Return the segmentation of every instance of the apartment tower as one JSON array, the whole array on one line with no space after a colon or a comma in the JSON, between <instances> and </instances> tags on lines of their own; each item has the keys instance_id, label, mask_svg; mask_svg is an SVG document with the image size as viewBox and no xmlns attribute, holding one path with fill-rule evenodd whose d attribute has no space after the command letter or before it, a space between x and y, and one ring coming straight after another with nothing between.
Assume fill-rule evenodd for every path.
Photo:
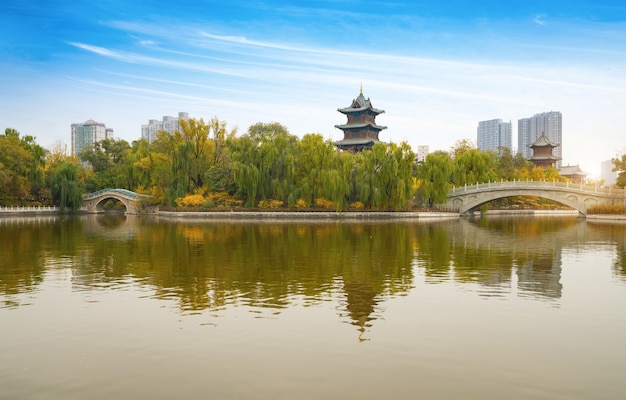
<instances>
[{"instance_id":1,"label":"apartment tower","mask_svg":"<svg viewBox=\"0 0 626 400\"><path fill-rule=\"evenodd\" d=\"M554 155L559 158L556 167L561 168L562 150L562 116L561 112L555 111L551 111L534 115L533 117L518 120L518 152L522 154L528 160L533 154L532 150L530 146L538 140L543 134L552 142L558 145L554 150Z\"/></svg>"},{"instance_id":2,"label":"apartment tower","mask_svg":"<svg viewBox=\"0 0 626 400\"><path fill-rule=\"evenodd\" d=\"M512 127L511 122L503 122L502 119L495 119L491 120L478 122L477 135L477 146L479 150L484 151L492 150L501 153L501 147L512 149Z\"/></svg>"}]
</instances>

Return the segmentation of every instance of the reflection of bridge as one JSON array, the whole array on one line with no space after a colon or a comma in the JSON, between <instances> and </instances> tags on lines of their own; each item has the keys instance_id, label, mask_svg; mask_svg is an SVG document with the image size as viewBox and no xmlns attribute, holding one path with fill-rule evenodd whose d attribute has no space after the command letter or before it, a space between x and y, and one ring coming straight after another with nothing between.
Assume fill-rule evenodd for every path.
<instances>
[{"instance_id":1,"label":"reflection of bridge","mask_svg":"<svg viewBox=\"0 0 626 400\"><path fill-rule=\"evenodd\" d=\"M134 214L138 212L140 207L140 201L151 196L139 194L125 189L112 189L103 189L96 192L83 195L84 207L86 212L93 213L100 213L104 212L103 206L108 200L113 199L117 200L123 203L126 208L126 213L130 214Z\"/></svg>"},{"instance_id":2,"label":"reflection of bridge","mask_svg":"<svg viewBox=\"0 0 626 400\"><path fill-rule=\"evenodd\" d=\"M586 186L562 182L524 181L505 181L479 184L469 186L453 188L448 195L447 207L458 209L462 215L474 211L480 206L490 201L502 198L517 196L533 196L552 200L575 209L582 215L586 215L588 207L602 204L625 203L625 191L608 188L600 188L593 186Z\"/></svg>"}]
</instances>

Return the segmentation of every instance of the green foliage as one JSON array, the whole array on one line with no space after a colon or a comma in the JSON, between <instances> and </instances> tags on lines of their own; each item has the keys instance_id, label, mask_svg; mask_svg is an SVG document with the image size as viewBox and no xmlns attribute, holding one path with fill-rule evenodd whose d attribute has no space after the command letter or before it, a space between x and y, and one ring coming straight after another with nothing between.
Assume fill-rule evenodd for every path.
<instances>
[{"instance_id":1,"label":"green foliage","mask_svg":"<svg viewBox=\"0 0 626 400\"><path fill-rule=\"evenodd\" d=\"M452 171L452 161L447 152L438 151L427 155L424 163L418 166L417 171L418 184L417 196L419 203L426 204L431 207L435 204L442 204L446 203L451 181Z\"/></svg>"},{"instance_id":2,"label":"green foliage","mask_svg":"<svg viewBox=\"0 0 626 400\"><path fill-rule=\"evenodd\" d=\"M297 208L314 207L317 199L324 199L337 212L349 209L401 210L413 207L417 204L432 206L446 203L449 187L503 180L563 180L556 168L536 168L520 154L513 156L509 148L501 148L499 153L478 151L469 140L459 140L449 154L441 151L431 153L421 165L414 162L415 155L407 143L376 143L371 150L354 153L337 150L333 143L319 134L309 133L300 138L290 134L286 127L276 122L253 124L243 136L235 137L236 130L228 130L225 123L213 117L207 124L201 119L180 120L181 129L173 134L159 131L153 144L141 139L130 144L122 140L104 140L81 152L82 165L76 158L65 156L66 150L59 146L49 154L36 144L34 136L22 137L15 129L8 129L0 137L0 203L11 204L26 202L63 202L68 207L75 207L74 195L84 190L93 191L108 187L124 188L153 195L149 205L167 204L172 206L228 209L241 206L271 208L276 204ZM613 160L616 170L620 171L619 186L626 184L626 156ZM500 200L502 206L513 205L515 199ZM66 164L72 164L77 170L70 173Z\"/></svg>"},{"instance_id":3,"label":"green foliage","mask_svg":"<svg viewBox=\"0 0 626 400\"><path fill-rule=\"evenodd\" d=\"M78 178L78 167L76 164L69 162L62 162L51 171L50 180L50 185L54 201L59 207L62 213L67 209L74 211L78 210L82 205L82 192Z\"/></svg>"},{"instance_id":4,"label":"green foliage","mask_svg":"<svg viewBox=\"0 0 626 400\"><path fill-rule=\"evenodd\" d=\"M6 128L4 135L0 135L0 202L6 204L18 204L24 201L41 200L40 192L44 187L44 175L46 151L36 143L34 136L25 136L20 138L20 134L16 129Z\"/></svg>"},{"instance_id":5,"label":"green foliage","mask_svg":"<svg viewBox=\"0 0 626 400\"><path fill-rule=\"evenodd\" d=\"M498 179L496 171L496 164L490 154L476 149L470 149L454 159L453 164L453 183L457 186L471 185L478 183L483 183L491 181L495 181Z\"/></svg>"},{"instance_id":6,"label":"green foliage","mask_svg":"<svg viewBox=\"0 0 626 400\"><path fill-rule=\"evenodd\" d=\"M287 200L291 191L295 189L294 174L297 162L295 157L297 142L297 137L291 135L285 127L277 123L257 123L249 128L248 133L239 138L233 138L227 142L232 162L231 166L233 179L236 185L237 193L244 199L246 207L254 207L260 200L271 199L278 199Z\"/></svg>"},{"instance_id":7,"label":"green foliage","mask_svg":"<svg viewBox=\"0 0 626 400\"><path fill-rule=\"evenodd\" d=\"M626 187L626 154L624 154L620 157L616 157L611 160L614 166L613 171L618 172L618 176L616 182L616 186L621 188Z\"/></svg>"}]
</instances>

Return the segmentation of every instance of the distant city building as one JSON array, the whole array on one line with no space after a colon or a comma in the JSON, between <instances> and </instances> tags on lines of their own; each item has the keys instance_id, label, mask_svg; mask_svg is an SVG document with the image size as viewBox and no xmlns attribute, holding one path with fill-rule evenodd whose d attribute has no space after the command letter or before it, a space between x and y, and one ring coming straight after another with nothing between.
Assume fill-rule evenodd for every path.
<instances>
[{"instance_id":1,"label":"distant city building","mask_svg":"<svg viewBox=\"0 0 626 400\"><path fill-rule=\"evenodd\" d=\"M156 135L157 131L164 131L173 134L175 131L180 129L180 125L179 120L183 119L188 120L190 116L185 112L179 112L177 117L168 116L164 116L162 120L149 120L148 124L141 125L141 135L142 139L146 139L150 143L156 140Z\"/></svg>"},{"instance_id":2,"label":"distant city building","mask_svg":"<svg viewBox=\"0 0 626 400\"><path fill-rule=\"evenodd\" d=\"M533 150L533 154L528 158L535 166L545 168L550 167L554 167L557 162L560 162L561 158L555 155L553 151L559 145L551 141L543 134L529 147Z\"/></svg>"},{"instance_id":3,"label":"distant city building","mask_svg":"<svg viewBox=\"0 0 626 400\"><path fill-rule=\"evenodd\" d=\"M375 119L378 114L384 113L384 110L380 110L373 107L369 98L365 99L361 88L359 96L353 100L349 107L337 109L339 112L346 115L348 120L346 124L340 125L335 125L335 127L342 130L344 134L344 139L334 143L338 148L343 150L360 151L364 149L371 149L375 143L379 142L379 132L388 127L375 124Z\"/></svg>"},{"instance_id":4,"label":"distant city building","mask_svg":"<svg viewBox=\"0 0 626 400\"><path fill-rule=\"evenodd\" d=\"M517 151L523 155L526 159L530 159L532 155L531 145L543 134L553 143L559 145L554 150L554 155L559 157L556 167L560 169L562 154L562 116L561 112L555 111L551 111L534 115L533 117L518 120L518 147Z\"/></svg>"},{"instance_id":5,"label":"distant city building","mask_svg":"<svg viewBox=\"0 0 626 400\"><path fill-rule=\"evenodd\" d=\"M93 120L88 120L83 123L71 123L71 151L73 155L79 155L82 150L92 146L97 142L107 139L113 139L113 129L107 128L104 123L100 123Z\"/></svg>"},{"instance_id":6,"label":"distant city building","mask_svg":"<svg viewBox=\"0 0 626 400\"><path fill-rule=\"evenodd\" d=\"M511 122L503 122L502 119L492 119L494 120L483 121L479 122L477 130L477 148L482 151L492 150L501 153L500 147L505 147L511 150L512 148L512 127Z\"/></svg>"},{"instance_id":7,"label":"distant city building","mask_svg":"<svg viewBox=\"0 0 626 400\"><path fill-rule=\"evenodd\" d=\"M618 172L613 170L614 166L612 160L606 160L601 163L601 179L603 179L606 185L613 185L617 182Z\"/></svg>"},{"instance_id":8,"label":"distant city building","mask_svg":"<svg viewBox=\"0 0 626 400\"><path fill-rule=\"evenodd\" d=\"M426 158L429 153L429 146L427 145L417 145L416 161L424 163Z\"/></svg>"}]
</instances>

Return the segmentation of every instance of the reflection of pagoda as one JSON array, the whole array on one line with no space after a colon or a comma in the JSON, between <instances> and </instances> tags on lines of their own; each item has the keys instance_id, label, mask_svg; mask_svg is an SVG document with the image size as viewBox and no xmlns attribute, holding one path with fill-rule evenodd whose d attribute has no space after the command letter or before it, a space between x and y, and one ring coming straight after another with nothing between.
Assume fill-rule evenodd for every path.
<instances>
[{"instance_id":1,"label":"reflection of pagoda","mask_svg":"<svg viewBox=\"0 0 626 400\"><path fill-rule=\"evenodd\" d=\"M553 149L559 145L549 140L543 133L534 143L530 145L533 151L533 155L529 159L535 166L545 168L550 167L554 167L555 163L561 159L560 157L553 155Z\"/></svg>"},{"instance_id":2,"label":"reflection of pagoda","mask_svg":"<svg viewBox=\"0 0 626 400\"><path fill-rule=\"evenodd\" d=\"M342 130L344 134L344 139L334 143L338 148L343 150L360 151L364 149L371 149L375 143L379 142L379 132L387 127L375 124L375 117L379 114L384 113L384 110L374 109L369 98L365 99L363 95L362 86L358 97L354 99L349 107L337 109L338 111L347 116L348 120L346 124L340 125L335 125L335 127Z\"/></svg>"},{"instance_id":3,"label":"reflection of pagoda","mask_svg":"<svg viewBox=\"0 0 626 400\"><path fill-rule=\"evenodd\" d=\"M359 341L365 341L363 335L367 328L371 327L370 321L376 319L373 315L377 302L376 297L378 294L369 282L345 282L343 288L346 294L346 308L352 321L351 324L357 326L359 331Z\"/></svg>"}]
</instances>

